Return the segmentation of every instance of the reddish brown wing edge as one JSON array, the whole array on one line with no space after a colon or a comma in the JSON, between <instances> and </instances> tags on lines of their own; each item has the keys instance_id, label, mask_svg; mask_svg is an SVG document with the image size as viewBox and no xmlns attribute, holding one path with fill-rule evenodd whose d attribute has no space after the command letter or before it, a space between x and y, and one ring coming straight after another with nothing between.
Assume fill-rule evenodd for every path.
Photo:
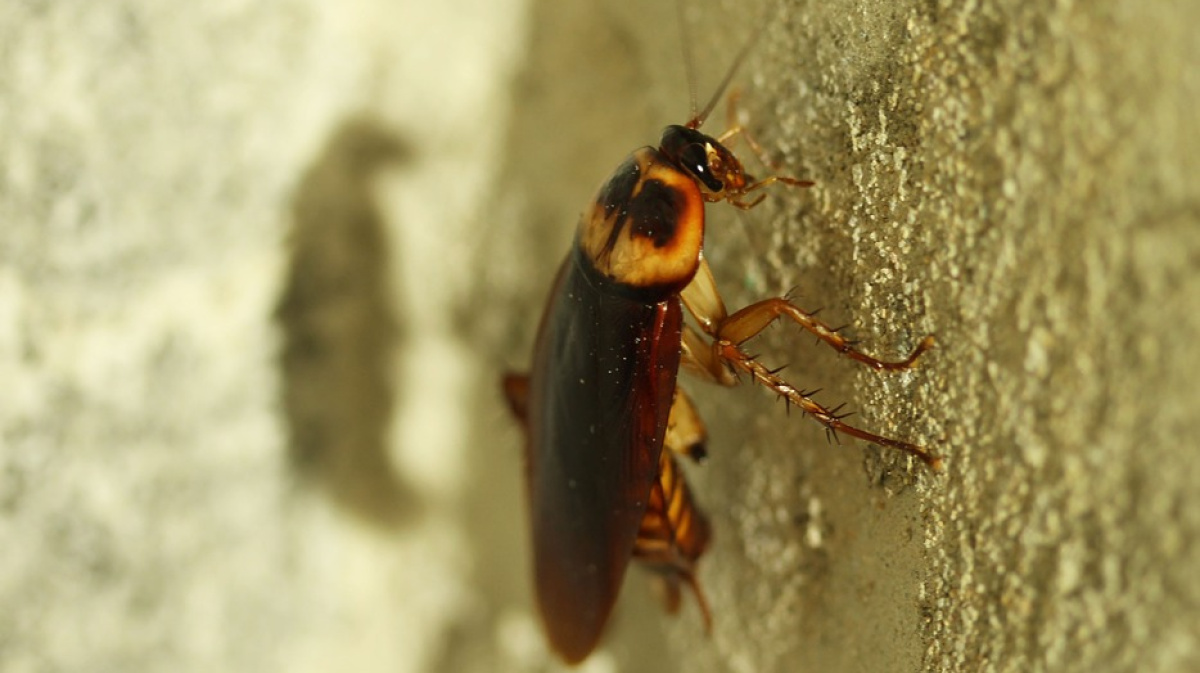
<instances>
[{"instance_id":1,"label":"reddish brown wing edge","mask_svg":"<svg viewBox=\"0 0 1200 673\"><path fill-rule=\"evenodd\" d=\"M560 270L539 330L532 374L527 378L509 375L504 384L514 414L523 421L527 434L526 467L534 549L535 582L539 610L551 644L568 663L580 662L595 648L618 595L657 472L679 364L682 312L677 298L646 303L608 286L572 255Z\"/></svg>"}]
</instances>

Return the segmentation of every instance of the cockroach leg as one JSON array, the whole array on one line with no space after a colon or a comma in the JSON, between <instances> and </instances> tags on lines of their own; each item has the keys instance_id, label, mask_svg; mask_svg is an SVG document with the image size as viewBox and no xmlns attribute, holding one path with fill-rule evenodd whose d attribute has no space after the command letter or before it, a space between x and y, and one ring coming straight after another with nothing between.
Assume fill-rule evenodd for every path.
<instances>
[{"instance_id":1,"label":"cockroach leg","mask_svg":"<svg viewBox=\"0 0 1200 673\"><path fill-rule=\"evenodd\" d=\"M511 412L521 425L527 436L529 431L529 375L507 372L502 379L502 387ZM523 453L527 479L533 468L533 455L528 443L525 443Z\"/></svg>"},{"instance_id":2,"label":"cockroach leg","mask_svg":"<svg viewBox=\"0 0 1200 673\"><path fill-rule=\"evenodd\" d=\"M690 586L699 606L707 635L711 636L712 632L712 617L710 608L705 593L701 588L696 578L694 573L688 573L681 576L684 581Z\"/></svg>"},{"instance_id":3,"label":"cockroach leg","mask_svg":"<svg viewBox=\"0 0 1200 673\"><path fill-rule=\"evenodd\" d=\"M682 338L681 366L697 377L709 382L728 387L736 384L737 380L734 374L716 352L711 341L702 336L689 326L685 326L683 331Z\"/></svg>"},{"instance_id":4,"label":"cockroach leg","mask_svg":"<svg viewBox=\"0 0 1200 673\"><path fill-rule=\"evenodd\" d=\"M503 390L511 412L520 422L526 423L528 415L529 375L510 373L505 374L502 381Z\"/></svg>"},{"instance_id":5,"label":"cockroach leg","mask_svg":"<svg viewBox=\"0 0 1200 673\"><path fill-rule=\"evenodd\" d=\"M726 100L726 122L727 130L717 138L723 144L731 138L745 131L738 119L738 106L741 96L741 91L740 87L735 87L730 92ZM755 147L757 143L752 141L751 148Z\"/></svg>"},{"instance_id":6,"label":"cockroach leg","mask_svg":"<svg viewBox=\"0 0 1200 673\"><path fill-rule=\"evenodd\" d=\"M688 584L696 597L707 630L711 633L711 615L706 598L695 576L695 564L709 546L710 524L702 512L696 507L681 471L673 458L675 454L688 453L686 446L672 443L683 440L683 433L673 434L668 430L660 460L659 475L651 490L647 508L639 528L632 555L662 578L666 590L666 605L669 611L678 605L678 585L681 580ZM690 402L676 395L671 415L675 417L681 398L690 409ZM698 429L703 436L702 424Z\"/></svg>"},{"instance_id":7,"label":"cockroach leg","mask_svg":"<svg viewBox=\"0 0 1200 673\"><path fill-rule=\"evenodd\" d=\"M664 446L670 450L686 456L695 462L701 462L707 455L706 444L707 434L704 424L688 396L681 388L676 387L674 398L669 415L664 442Z\"/></svg>"},{"instance_id":8,"label":"cockroach leg","mask_svg":"<svg viewBox=\"0 0 1200 673\"><path fill-rule=\"evenodd\" d=\"M727 100L727 130L717 140L723 144L739 135L743 138L762 164L772 170L780 170L780 165L769 157L761 145L748 129L738 121L738 103L741 97L741 89L734 89L730 94Z\"/></svg>"},{"instance_id":9,"label":"cockroach leg","mask_svg":"<svg viewBox=\"0 0 1200 673\"><path fill-rule=\"evenodd\" d=\"M670 615L678 614L681 604L681 595L679 579L673 576L657 573L651 576L653 590L660 598L665 612Z\"/></svg>"},{"instance_id":10,"label":"cockroach leg","mask_svg":"<svg viewBox=\"0 0 1200 673\"><path fill-rule=\"evenodd\" d=\"M633 554L657 575L667 611L674 614L679 608L681 582L688 585L695 596L707 631L711 634L712 618L708 602L695 574L697 561L708 547L711 526L702 512L696 507L682 473L673 456L684 455L695 461L705 458L706 430L687 393L676 387L666 430L658 477L651 490L650 497L635 543Z\"/></svg>"},{"instance_id":11,"label":"cockroach leg","mask_svg":"<svg viewBox=\"0 0 1200 673\"><path fill-rule=\"evenodd\" d=\"M795 187L810 187L816 184L812 181L793 178L785 176L773 175L753 183L742 190L742 195L771 185L777 182ZM762 201L761 196L755 203Z\"/></svg>"},{"instance_id":12,"label":"cockroach leg","mask_svg":"<svg viewBox=\"0 0 1200 673\"><path fill-rule=\"evenodd\" d=\"M742 210L749 210L757 206L765 200L765 195L761 195L749 202L742 201L740 197L744 195L776 183L780 183L795 187L810 187L816 183L811 181L776 175L765 178L738 190L733 198L725 197L728 203Z\"/></svg>"},{"instance_id":13,"label":"cockroach leg","mask_svg":"<svg viewBox=\"0 0 1200 673\"><path fill-rule=\"evenodd\" d=\"M719 324L728 317L728 312L716 286L715 280L706 259L701 253L696 274L688 285L681 291L680 296L689 313L696 319L697 323L705 333L713 335Z\"/></svg>"},{"instance_id":14,"label":"cockroach leg","mask_svg":"<svg viewBox=\"0 0 1200 673\"><path fill-rule=\"evenodd\" d=\"M780 317L787 317L845 356L881 371L902 370L912 368L923 353L935 346L934 336L926 336L907 357L899 361L880 360L855 349L853 343L828 325L796 306L786 297L778 297L757 302L729 315L706 260L701 257L696 275L680 294L686 308L693 316L702 330L716 339L727 340L739 345L759 333ZM695 355L702 349L691 348ZM709 371L718 371L709 366Z\"/></svg>"},{"instance_id":15,"label":"cockroach leg","mask_svg":"<svg viewBox=\"0 0 1200 673\"><path fill-rule=\"evenodd\" d=\"M749 374L756 380L783 397L788 403L796 406L813 417L836 436L838 432L886 447L902 451L916 457L936 472L941 470L942 459L918 445L874 434L844 423L841 419L849 414L839 414L837 409L828 409L812 400L810 396L791 385L757 360L740 349L736 342L719 338L716 350L724 360L736 368Z\"/></svg>"},{"instance_id":16,"label":"cockroach leg","mask_svg":"<svg viewBox=\"0 0 1200 673\"><path fill-rule=\"evenodd\" d=\"M666 592L666 608L672 614L678 612L680 591L679 586L680 581L685 582L691 589L698 605L707 635L712 636L712 614L706 596L699 584L694 573L689 571L685 573L675 573L661 576Z\"/></svg>"},{"instance_id":17,"label":"cockroach leg","mask_svg":"<svg viewBox=\"0 0 1200 673\"><path fill-rule=\"evenodd\" d=\"M749 202L745 202L738 199L729 199L728 203L739 209L744 211L749 210L755 207L765 200L766 196L761 194L760 196Z\"/></svg>"},{"instance_id":18,"label":"cockroach leg","mask_svg":"<svg viewBox=\"0 0 1200 673\"><path fill-rule=\"evenodd\" d=\"M674 569L668 572L656 572L654 576L656 592L660 593L664 609L668 614L674 615L678 613L681 605L681 596L680 585L681 581L688 585L696 599L707 634L711 636L712 628L712 620L711 611L704 592L692 571L682 572Z\"/></svg>"},{"instance_id":19,"label":"cockroach leg","mask_svg":"<svg viewBox=\"0 0 1200 673\"><path fill-rule=\"evenodd\" d=\"M731 123L727 128L725 132L718 136L717 140L723 144L728 146L730 139L740 136L747 138L747 142L750 143L748 131L745 127L740 124ZM758 144L756 142L751 143L752 147Z\"/></svg>"},{"instance_id":20,"label":"cockroach leg","mask_svg":"<svg viewBox=\"0 0 1200 673\"><path fill-rule=\"evenodd\" d=\"M777 375L780 369L771 370L740 348L741 344L759 333L778 318L786 316L840 352L879 371L903 370L913 367L920 355L934 346L933 336L926 336L906 359L894 362L879 360L856 350L850 341L811 314L801 310L784 297L757 302L728 316L706 261L702 259L694 280L680 293L684 304L699 326L714 340L706 346L703 336L685 329L683 363L693 370L699 370L710 379L733 382L732 372L745 372L780 395L790 404L813 416L835 436L838 432L913 455L935 470L940 470L941 459L920 446L870 433L845 423L837 409L828 409L813 400L810 393L799 390Z\"/></svg>"},{"instance_id":21,"label":"cockroach leg","mask_svg":"<svg viewBox=\"0 0 1200 673\"><path fill-rule=\"evenodd\" d=\"M894 361L880 360L855 349L851 341L823 322L798 307L785 297L776 297L751 304L722 320L712 334L715 338L740 344L756 335L780 317L787 317L845 356L880 371L892 371L912 368L922 354L933 347L935 343L933 336L925 336L914 350L904 360Z\"/></svg>"}]
</instances>

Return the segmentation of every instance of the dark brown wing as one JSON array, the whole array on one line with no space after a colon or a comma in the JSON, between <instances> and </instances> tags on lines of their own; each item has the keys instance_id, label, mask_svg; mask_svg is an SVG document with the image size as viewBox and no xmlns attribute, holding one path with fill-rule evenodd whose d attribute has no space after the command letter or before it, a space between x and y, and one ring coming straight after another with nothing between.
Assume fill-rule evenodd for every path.
<instances>
[{"instance_id":1,"label":"dark brown wing","mask_svg":"<svg viewBox=\"0 0 1200 673\"><path fill-rule=\"evenodd\" d=\"M656 476L680 358L681 308L674 295L662 301L639 301L636 294L601 279L577 253L569 257L559 275L542 321L528 390L526 423L529 436L528 469L538 603L551 643L568 662L581 661L596 645L619 591Z\"/></svg>"}]
</instances>

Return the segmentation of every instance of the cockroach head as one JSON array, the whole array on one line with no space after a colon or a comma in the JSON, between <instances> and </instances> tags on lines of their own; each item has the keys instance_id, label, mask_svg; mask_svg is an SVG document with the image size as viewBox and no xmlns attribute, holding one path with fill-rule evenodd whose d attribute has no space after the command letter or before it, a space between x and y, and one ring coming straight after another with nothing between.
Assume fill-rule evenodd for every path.
<instances>
[{"instance_id":1,"label":"cockroach head","mask_svg":"<svg viewBox=\"0 0 1200 673\"><path fill-rule=\"evenodd\" d=\"M660 150L670 161L694 179L704 192L718 197L737 192L748 179L740 162L733 153L714 138L688 126L672 125L664 130L661 141Z\"/></svg>"}]
</instances>

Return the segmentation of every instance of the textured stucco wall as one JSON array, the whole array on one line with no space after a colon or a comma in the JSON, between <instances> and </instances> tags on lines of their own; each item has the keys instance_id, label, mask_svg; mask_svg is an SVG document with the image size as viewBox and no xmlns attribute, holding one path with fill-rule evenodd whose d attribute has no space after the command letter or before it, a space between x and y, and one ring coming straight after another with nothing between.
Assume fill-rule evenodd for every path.
<instances>
[{"instance_id":1,"label":"textured stucco wall","mask_svg":"<svg viewBox=\"0 0 1200 673\"><path fill-rule=\"evenodd\" d=\"M625 154L687 115L674 5L623 1L255 3L230 1L187 8L128 2L86 8L12 2L0 9L0 463L0 669L11 671L263 670L554 671L531 610L518 437L495 389L500 370L524 366L546 287L586 199ZM749 124L786 172L817 181L810 191L779 190L749 214L712 207L708 254L731 306L790 289L832 322L849 322L868 351L893 356L933 331L941 345L916 372L882 377L842 360L789 326L772 328L753 348L827 402L849 401L860 425L939 447L948 469L938 477L853 440L829 447L822 432L755 389L719 390L687 382L711 427L710 460L691 476L718 536L700 571L717 619L707 639L689 601L680 619L665 618L633 572L606 642L582 670L842 671L989 670L1179 671L1200 668L1200 503L1196 494L1200 351L1200 74L1194 2L1010 2L688 3L701 98L707 95L753 27L766 24L738 79Z\"/></svg>"}]
</instances>

